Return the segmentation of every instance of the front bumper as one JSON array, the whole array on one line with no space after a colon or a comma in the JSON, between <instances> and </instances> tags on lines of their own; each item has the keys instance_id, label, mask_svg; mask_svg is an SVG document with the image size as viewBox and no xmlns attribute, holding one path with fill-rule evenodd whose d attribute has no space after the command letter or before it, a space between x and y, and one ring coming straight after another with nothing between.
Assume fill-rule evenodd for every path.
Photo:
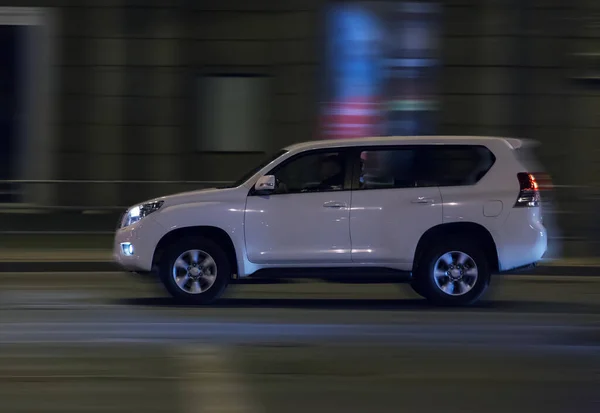
<instances>
[{"instance_id":1,"label":"front bumper","mask_svg":"<svg viewBox=\"0 0 600 413\"><path fill-rule=\"evenodd\" d=\"M151 215L134 224L125 228L118 229L115 235L113 246L113 259L116 264L128 271L139 272L152 272L154 254L157 244L164 234L164 228L154 220Z\"/></svg>"}]
</instances>

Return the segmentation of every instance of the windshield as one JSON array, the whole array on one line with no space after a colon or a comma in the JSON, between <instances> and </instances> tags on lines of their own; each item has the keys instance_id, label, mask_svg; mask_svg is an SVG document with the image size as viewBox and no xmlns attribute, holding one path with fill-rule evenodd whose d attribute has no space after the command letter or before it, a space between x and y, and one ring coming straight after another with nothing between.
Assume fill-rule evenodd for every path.
<instances>
[{"instance_id":1,"label":"windshield","mask_svg":"<svg viewBox=\"0 0 600 413\"><path fill-rule=\"evenodd\" d=\"M287 152L287 150L281 150L276 153L265 159L256 166L244 174L244 175L231 185L227 187L233 188L241 185L244 183L259 171L273 161L281 156Z\"/></svg>"}]
</instances>

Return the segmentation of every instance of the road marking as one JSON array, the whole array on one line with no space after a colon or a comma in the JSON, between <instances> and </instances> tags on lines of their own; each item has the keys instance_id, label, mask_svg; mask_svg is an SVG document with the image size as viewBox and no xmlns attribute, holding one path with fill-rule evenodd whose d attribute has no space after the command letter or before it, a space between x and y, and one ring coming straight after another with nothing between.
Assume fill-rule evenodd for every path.
<instances>
[{"instance_id":1,"label":"road marking","mask_svg":"<svg viewBox=\"0 0 600 413\"><path fill-rule=\"evenodd\" d=\"M233 358L229 350L221 347L200 345L194 346L190 345L180 349L178 360L181 370L182 410L187 413L254 413L262 411L255 402L248 387L244 382L244 377L236 368Z\"/></svg>"}]
</instances>

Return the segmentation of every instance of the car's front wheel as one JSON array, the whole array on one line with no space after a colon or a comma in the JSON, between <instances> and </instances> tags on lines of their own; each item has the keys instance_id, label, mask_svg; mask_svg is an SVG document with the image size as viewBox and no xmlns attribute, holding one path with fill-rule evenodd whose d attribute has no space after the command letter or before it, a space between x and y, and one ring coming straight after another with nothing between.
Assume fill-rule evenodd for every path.
<instances>
[{"instance_id":1,"label":"car's front wheel","mask_svg":"<svg viewBox=\"0 0 600 413\"><path fill-rule=\"evenodd\" d=\"M165 256L160 265L160 276L161 280L170 294L180 302L191 304L210 304L220 297L226 288L231 277L231 266L224 250L217 244L209 239L201 237L189 237L181 240L167 250Z\"/></svg>"},{"instance_id":2,"label":"car's front wheel","mask_svg":"<svg viewBox=\"0 0 600 413\"><path fill-rule=\"evenodd\" d=\"M490 280L490 273L488 260L482 250L476 245L468 241L459 241L441 243L429 249L423 254L418 268L416 282L419 290L427 299L436 304L445 305L467 305L475 303L488 288Z\"/></svg>"}]
</instances>

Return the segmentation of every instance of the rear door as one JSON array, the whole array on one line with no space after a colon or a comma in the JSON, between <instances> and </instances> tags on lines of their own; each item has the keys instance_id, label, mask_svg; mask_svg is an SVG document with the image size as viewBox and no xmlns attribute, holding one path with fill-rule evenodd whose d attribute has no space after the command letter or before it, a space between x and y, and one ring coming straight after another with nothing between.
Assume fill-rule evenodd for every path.
<instances>
[{"instance_id":1,"label":"rear door","mask_svg":"<svg viewBox=\"0 0 600 413\"><path fill-rule=\"evenodd\" d=\"M424 164L423 179L437 182L444 203L443 212L443 223L460 222L471 222L480 224L489 229L497 228L503 221L515 200L517 195L516 176L510 182L510 186L505 188L501 185L506 185L506 178L502 175L495 178L488 173L496 162L496 158L490 149L482 145L460 145L449 144L432 146L427 149Z\"/></svg>"},{"instance_id":2,"label":"rear door","mask_svg":"<svg viewBox=\"0 0 600 413\"><path fill-rule=\"evenodd\" d=\"M410 270L418 241L425 231L434 226L442 223L442 200L440 192L434 181L426 182L420 179L423 151L423 146L396 146L394 147L367 147L357 151L355 155L356 162L352 195L352 207L350 213L350 222L352 246L352 261L357 263L374 264L395 264L398 268Z\"/></svg>"}]
</instances>

